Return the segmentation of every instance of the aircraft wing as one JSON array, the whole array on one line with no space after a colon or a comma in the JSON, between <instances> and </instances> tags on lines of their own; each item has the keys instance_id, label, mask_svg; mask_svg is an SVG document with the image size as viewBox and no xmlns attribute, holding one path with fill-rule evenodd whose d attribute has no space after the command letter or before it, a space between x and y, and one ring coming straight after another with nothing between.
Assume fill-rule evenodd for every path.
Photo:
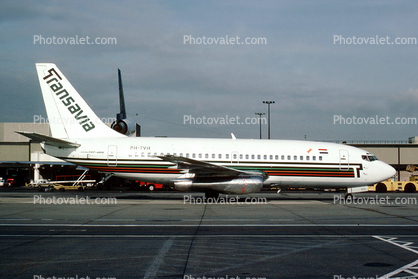
<instances>
[{"instance_id":1,"label":"aircraft wing","mask_svg":"<svg viewBox=\"0 0 418 279\"><path fill-rule=\"evenodd\" d=\"M155 156L165 161L171 162L177 164L177 168L182 169L187 169L190 173L194 173L197 175L202 176L209 175L213 177L237 177L243 175L252 175L265 176L264 173L253 172L243 171L236 169L227 167L192 159L179 156L169 155L162 156Z\"/></svg>"}]
</instances>

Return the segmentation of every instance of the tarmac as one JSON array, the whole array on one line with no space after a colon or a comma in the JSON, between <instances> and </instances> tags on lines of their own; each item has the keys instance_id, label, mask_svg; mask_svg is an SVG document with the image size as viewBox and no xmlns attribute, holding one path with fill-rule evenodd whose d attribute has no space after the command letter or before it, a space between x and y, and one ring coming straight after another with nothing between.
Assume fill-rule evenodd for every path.
<instances>
[{"instance_id":1,"label":"tarmac","mask_svg":"<svg viewBox=\"0 0 418 279\"><path fill-rule=\"evenodd\" d=\"M392 193L379 194L373 193L354 194L355 199L348 202L343 200L344 193L332 192L305 192L291 191L279 193L267 192L238 197L221 195L217 200L205 200L201 193L159 192L114 192L94 191L40 192L29 190L2 188L0 194L0 278L76 278L181 278L185 279L210 278L239 279L252 278L325 278L340 279L417 277L418 273L418 194Z\"/></svg>"}]
</instances>

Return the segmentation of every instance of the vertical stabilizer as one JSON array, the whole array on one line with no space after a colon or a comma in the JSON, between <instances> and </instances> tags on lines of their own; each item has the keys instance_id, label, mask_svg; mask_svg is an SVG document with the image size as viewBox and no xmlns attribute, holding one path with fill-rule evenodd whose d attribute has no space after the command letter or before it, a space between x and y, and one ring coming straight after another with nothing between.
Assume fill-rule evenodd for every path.
<instances>
[{"instance_id":1,"label":"vertical stabilizer","mask_svg":"<svg viewBox=\"0 0 418 279\"><path fill-rule=\"evenodd\" d=\"M36 66L39 80L47 113L51 131L53 137L62 139L79 138L90 138L95 137L99 138L106 137L123 137L125 136L115 131L102 122L60 71L55 64L49 63L37 63Z\"/></svg>"}]
</instances>

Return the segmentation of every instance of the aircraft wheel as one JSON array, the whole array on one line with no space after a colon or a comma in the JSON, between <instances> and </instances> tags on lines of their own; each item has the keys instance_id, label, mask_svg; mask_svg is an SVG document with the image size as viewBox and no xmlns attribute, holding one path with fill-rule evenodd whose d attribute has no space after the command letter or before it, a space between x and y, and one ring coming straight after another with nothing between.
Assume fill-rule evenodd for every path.
<instances>
[{"instance_id":1,"label":"aircraft wheel","mask_svg":"<svg viewBox=\"0 0 418 279\"><path fill-rule=\"evenodd\" d=\"M387 188L385 184L380 182L380 184L379 182L376 186L376 192L381 193L385 193L387 192Z\"/></svg>"},{"instance_id":2,"label":"aircraft wheel","mask_svg":"<svg viewBox=\"0 0 418 279\"><path fill-rule=\"evenodd\" d=\"M345 201L352 201L353 197L354 196L350 193L347 193L344 197Z\"/></svg>"},{"instance_id":3,"label":"aircraft wheel","mask_svg":"<svg viewBox=\"0 0 418 279\"><path fill-rule=\"evenodd\" d=\"M414 193L416 190L416 188L414 184L412 183L407 183L404 188L404 192L409 193Z\"/></svg>"},{"instance_id":4,"label":"aircraft wheel","mask_svg":"<svg viewBox=\"0 0 418 279\"><path fill-rule=\"evenodd\" d=\"M219 193L217 192L205 192L205 197L208 198L215 198L215 199L219 197Z\"/></svg>"}]
</instances>

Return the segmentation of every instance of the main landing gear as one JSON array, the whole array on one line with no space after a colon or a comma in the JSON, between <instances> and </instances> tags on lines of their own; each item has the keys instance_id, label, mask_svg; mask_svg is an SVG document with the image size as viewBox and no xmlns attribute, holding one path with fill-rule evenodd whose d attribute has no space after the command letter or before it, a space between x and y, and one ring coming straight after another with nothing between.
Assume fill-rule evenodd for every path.
<instances>
[{"instance_id":1,"label":"main landing gear","mask_svg":"<svg viewBox=\"0 0 418 279\"><path fill-rule=\"evenodd\" d=\"M219 192L218 192L209 191L205 192L205 195L206 199L210 198L217 199L219 196Z\"/></svg>"}]
</instances>

